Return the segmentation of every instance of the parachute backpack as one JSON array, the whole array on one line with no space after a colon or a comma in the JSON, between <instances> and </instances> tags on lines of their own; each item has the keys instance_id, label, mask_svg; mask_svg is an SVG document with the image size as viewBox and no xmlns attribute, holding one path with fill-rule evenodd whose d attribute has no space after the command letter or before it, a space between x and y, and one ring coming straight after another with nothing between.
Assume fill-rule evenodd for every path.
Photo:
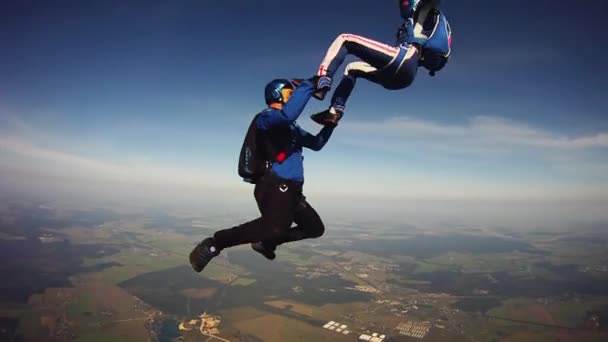
<instances>
[{"instance_id":1,"label":"parachute backpack","mask_svg":"<svg viewBox=\"0 0 608 342\"><path fill-rule=\"evenodd\" d=\"M248 129L243 142L240 153L238 165L238 175L243 178L243 181L254 184L258 181L258 179L266 173L270 166L270 162L264 158L264 145L260 143L260 136L257 128L256 121L259 115L258 113L253 119Z\"/></svg>"},{"instance_id":2,"label":"parachute backpack","mask_svg":"<svg viewBox=\"0 0 608 342\"><path fill-rule=\"evenodd\" d=\"M259 179L269 171L273 163L282 163L287 157L288 148L291 141L291 134L288 126L274 128L268 131L258 129L256 122L261 112L253 118L246 134L241 148L238 165L238 174L246 182L256 184Z\"/></svg>"},{"instance_id":3,"label":"parachute backpack","mask_svg":"<svg viewBox=\"0 0 608 342\"><path fill-rule=\"evenodd\" d=\"M452 35L451 28L445 15L436 8L430 7L423 7L418 14L414 29L414 42L418 43L422 45L422 53L419 63L429 70L429 74L433 76L446 65L449 60L451 51Z\"/></svg>"}]
</instances>

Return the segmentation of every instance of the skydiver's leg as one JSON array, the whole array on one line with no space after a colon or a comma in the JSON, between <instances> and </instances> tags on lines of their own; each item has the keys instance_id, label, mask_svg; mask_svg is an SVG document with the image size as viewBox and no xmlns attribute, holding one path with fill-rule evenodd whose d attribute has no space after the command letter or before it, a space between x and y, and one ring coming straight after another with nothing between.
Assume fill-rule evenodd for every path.
<instances>
[{"instance_id":1,"label":"skydiver's leg","mask_svg":"<svg viewBox=\"0 0 608 342\"><path fill-rule=\"evenodd\" d=\"M378 69L367 63L358 61L360 62L349 63L345 69L344 75L332 96L330 109L337 113L343 113L345 108L346 103L355 86L357 78L361 77L369 80L375 83L381 82L377 78L377 73Z\"/></svg>"},{"instance_id":2,"label":"skydiver's leg","mask_svg":"<svg viewBox=\"0 0 608 342\"><path fill-rule=\"evenodd\" d=\"M201 272L214 257L220 254L221 250L234 246L262 241L283 241L288 233L294 218L294 214L302 195L302 183L281 179L271 174L267 174L256 185L254 193L262 215L258 218L234 227L218 231L211 237L205 239L196 246L190 254L190 263L196 272ZM272 258L274 258L274 251L270 251Z\"/></svg>"},{"instance_id":3,"label":"skydiver's leg","mask_svg":"<svg viewBox=\"0 0 608 342\"><path fill-rule=\"evenodd\" d=\"M283 240L290 228L294 218L294 213L302 195L302 188L300 183L280 179L271 175L267 175L256 187L260 186L259 193L264 194L259 197L259 205L262 215L261 217L232 228L221 230L215 233L213 237L217 248L221 251L222 249L238 245L268 240L277 241Z\"/></svg>"},{"instance_id":4,"label":"skydiver's leg","mask_svg":"<svg viewBox=\"0 0 608 342\"><path fill-rule=\"evenodd\" d=\"M355 86L357 78L364 78L370 81L381 85L390 81L390 80L382 78L377 68L374 67L367 63L358 61L348 64L345 69L344 75L332 96L331 103L329 109L316 114L311 115L311 119L319 124L336 123L341 119L345 109L346 103Z\"/></svg>"},{"instance_id":5,"label":"skydiver's leg","mask_svg":"<svg viewBox=\"0 0 608 342\"><path fill-rule=\"evenodd\" d=\"M358 61L348 64L345 69L344 76L335 91L334 91L329 109L315 114L311 115L311 119L316 122L323 125L330 123L335 124L342 118L347 100L355 86L357 77L362 77L374 82L378 83L377 76L378 69L367 63Z\"/></svg>"},{"instance_id":6,"label":"skydiver's leg","mask_svg":"<svg viewBox=\"0 0 608 342\"><path fill-rule=\"evenodd\" d=\"M407 50L401 51L396 59L387 67L383 69L379 69L365 62L355 62L348 64L345 70L344 75L338 86L332 95L331 106L336 112L343 112L347 101L355 86L357 78L363 78L389 89L400 89L408 87L415 77L417 68L418 58L418 49L414 46L410 46Z\"/></svg>"},{"instance_id":7,"label":"skydiver's leg","mask_svg":"<svg viewBox=\"0 0 608 342\"><path fill-rule=\"evenodd\" d=\"M292 242L310 238L316 238L320 237L324 234L325 228L324 223L316 211L306 200L305 196L302 197L294 214L294 221L297 225L290 229L287 235L283 236L283 238L279 240L272 240L263 242L266 247L274 251L277 246L288 242Z\"/></svg>"},{"instance_id":8,"label":"skydiver's leg","mask_svg":"<svg viewBox=\"0 0 608 342\"><path fill-rule=\"evenodd\" d=\"M352 55L360 59L364 62L378 69L385 67L396 57L399 51L399 47L395 47L360 36L352 34L340 34L333 42L330 46L318 70L317 76L327 76L332 77L343 62L347 55Z\"/></svg>"},{"instance_id":9,"label":"skydiver's leg","mask_svg":"<svg viewBox=\"0 0 608 342\"><path fill-rule=\"evenodd\" d=\"M378 69L381 69L389 65L399 54L400 48L392 46L357 35L344 33L338 36L330 46L318 70L317 75L319 78L317 85L318 91L313 95L316 99L323 100L326 94L331 88L332 80L335 73L344 61L347 55L352 55L359 58L364 62Z\"/></svg>"},{"instance_id":10,"label":"skydiver's leg","mask_svg":"<svg viewBox=\"0 0 608 342\"><path fill-rule=\"evenodd\" d=\"M407 47L401 47L396 57L387 65L380 69L368 63L359 61L348 64L345 69L344 75L332 97L330 106L327 110L311 115L311 119L316 122L323 125L328 124L336 124L341 118L344 112L347 101L355 86L357 78L364 78L385 88L394 90L405 88L411 84L415 77L417 69L419 53L419 49L412 45Z\"/></svg>"},{"instance_id":11,"label":"skydiver's leg","mask_svg":"<svg viewBox=\"0 0 608 342\"><path fill-rule=\"evenodd\" d=\"M331 87L332 79L336 71L344 61L347 55L352 55L358 58L365 63L379 70L389 69L397 67L404 58L409 58L413 55L417 55L418 48L413 46L407 47L398 47L392 46L363 37L357 35L347 34L340 34L334 41L328 50L325 57L318 70L317 74L320 78L318 85L319 91L315 94L315 98L322 100ZM391 81L390 77L383 77L375 79L383 86L385 81ZM322 86L323 83L328 83L328 86Z\"/></svg>"}]
</instances>

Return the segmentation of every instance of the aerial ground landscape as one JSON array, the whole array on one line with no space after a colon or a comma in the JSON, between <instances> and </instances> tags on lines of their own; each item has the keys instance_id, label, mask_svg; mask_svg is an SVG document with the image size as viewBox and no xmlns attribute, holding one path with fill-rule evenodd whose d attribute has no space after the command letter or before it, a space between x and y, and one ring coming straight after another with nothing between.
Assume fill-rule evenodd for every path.
<instances>
[{"instance_id":1,"label":"aerial ground landscape","mask_svg":"<svg viewBox=\"0 0 608 342\"><path fill-rule=\"evenodd\" d=\"M1 201L0 269L3 279L0 292L0 340L5 341L450 341L606 341L608 337L608 231L605 227L585 226L563 231L550 231L476 227L452 229L393 224L382 226L368 222L330 221L324 238L296 243L279 249L277 261L268 261L245 246L225 251L200 274L192 272L186 257L196 239L231 219L221 216L201 216L158 209L110 209L103 206L68 206L64 203L14 199Z\"/></svg>"}]
</instances>

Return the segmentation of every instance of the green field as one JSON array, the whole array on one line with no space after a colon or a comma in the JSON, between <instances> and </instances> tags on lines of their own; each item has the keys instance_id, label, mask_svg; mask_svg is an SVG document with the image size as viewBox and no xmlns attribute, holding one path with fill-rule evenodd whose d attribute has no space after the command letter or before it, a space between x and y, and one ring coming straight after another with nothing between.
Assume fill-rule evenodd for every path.
<instances>
[{"instance_id":1,"label":"green field","mask_svg":"<svg viewBox=\"0 0 608 342\"><path fill-rule=\"evenodd\" d=\"M8 234L4 232L0 232L0 240L25 240L26 238L27 237L12 235Z\"/></svg>"},{"instance_id":2,"label":"green field","mask_svg":"<svg viewBox=\"0 0 608 342\"><path fill-rule=\"evenodd\" d=\"M254 279L243 277L239 277L239 278L230 284L233 286L247 286L252 284L256 282L256 280Z\"/></svg>"},{"instance_id":3,"label":"green field","mask_svg":"<svg viewBox=\"0 0 608 342\"><path fill-rule=\"evenodd\" d=\"M20 335L27 337L47 336L47 329L42 326L40 314L32 309L32 310L20 316L17 332Z\"/></svg>"},{"instance_id":4,"label":"green field","mask_svg":"<svg viewBox=\"0 0 608 342\"><path fill-rule=\"evenodd\" d=\"M105 342L109 341L116 342L134 342L130 337L119 336L103 332L90 332L79 335L76 339L77 342Z\"/></svg>"},{"instance_id":5,"label":"green field","mask_svg":"<svg viewBox=\"0 0 608 342\"><path fill-rule=\"evenodd\" d=\"M313 263L310 256L305 257L296 253L292 251L288 248L282 248L277 250L277 258L283 261L291 264L296 267L303 266L308 266Z\"/></svg>"},{"instance_id":6,"label":"green field","mask_svg":"<svg viewBox=\"0 0 608 342\"><path fill-rule=\"evenodd\" d=\"M549 311L561 325L568 327L582 327L587 311L600 308L604 306L608 305L608 297L586 297L588 298L572 299L564 302L560 301L548 304L548 309Z\"/></svg>"},{"instance_id":7,"label":"green field","mask_svg":"<svg viewBox=\"0 0 608 342\"><path fill-rule=\"evenodd\" d=\"M114 266L106 269L100 272L103 278L111 284L117 284L141 274L157 271L189 263L186 259L174 255L164 256L151 256L147 253L132 253L126 251L113 256L106 260L122 264L124 266Z\"/></svg>"},{"instance_id":8,"label":"green field","mask_svg":"<svg viewBox=\"0 0 608 342\"><path fill-rule=\"evenodd\" d=\"M456 266L452 265L437 264L420 261L421 262L417 262L416 268L413 272L414 274L429 273L444 271L456 270L457 268Z\"/></svg>"},{"instance_id":9,"label":"green field","mask_svg":"<svg viewBox=\"0 0 608 342\"><path fill-rule=\"evenodd\" d=\"M137 235L142 240L139 243L149 248L135 247L123 249L119 253L101 258L83 258L82 267L89 267L101 264L113 262L121 264L123 266L113 266L100 272L103 278L110 283L116 284L142 274L161 270L181 265L188 264L188 255L190 246L185 243L185 238L174 234L167 234L166 239L160 238L155 234L150 234L147 238L143 235Z\"/></svg>"},{"instance_id":10,"label":"green field","mask_svg":"<svg viewBox=\"0 0 608 342\"><path fill-rule=\"evenodd\" d=\"M85 293L81 293L78 297L67 305L66 310L68 320L78 322L78 324L80 331L86 331L90 328L94 328L96 330L101 326L110 322L112 318L99 312L99 309L92 294Z\"/></svg>"},{"instance_id":11,"label":"green field","mask_svg":"<svg viewBox=\"0 0 608 342\"><path fill-rule=\"evenodd\" d=\"M432 270L444 270L448 269L455 270L460 270L465 273L482 273L505 272L521 272L523 268L528 274L536 274L541 271L530 269L531 265L537 258L529 254L517 252L509 253L476 254L456 252L450 252L435 257L423 260L425 264L430 264L430 266L422 266L418 272Z\"/></svg>"}]
</instances>

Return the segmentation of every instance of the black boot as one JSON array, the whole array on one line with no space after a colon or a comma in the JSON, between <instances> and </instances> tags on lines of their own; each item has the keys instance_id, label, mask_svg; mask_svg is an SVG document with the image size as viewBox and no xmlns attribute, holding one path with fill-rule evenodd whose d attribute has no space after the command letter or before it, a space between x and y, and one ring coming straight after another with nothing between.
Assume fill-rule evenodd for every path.
<instances>
[{"instance_id":1,"label":"black boot","mask_svg":"<svg viewBox=\"0 0 608 342\"><path fill-rule=\"evenodd\" d=\"M252 249L257 252L261 254L266 258L270 260L274 260L276 258L276 254L275 253L276 247L274 248L268 248L261 242L256 242L251 244Z\"/></svg>"},{"instance_id":2,"label":"black boot","mask_svg":"<svg viewBox=\"0 0 608 342\"><path fill-rule=\"evenodd\" d=\"M201 272L206 266L215 256L219 255L219 250L214 246L214 242L213 238L207 238L202 241L194 248L190 254L189 258L192 268L197 272Z\"/></svg>"},{"instance_id":3,"label":"black boot","mask_svg":"<svg viewBox=\"0 0 608 342\"><path fill-rule=\"evenodd\" d=\"M334 114L329 111L331 110L324 110L324 111L311 115L311 119L317 123L323 125L337 125L343 114L339 112Z\"/></svg>"}]
</instances>

